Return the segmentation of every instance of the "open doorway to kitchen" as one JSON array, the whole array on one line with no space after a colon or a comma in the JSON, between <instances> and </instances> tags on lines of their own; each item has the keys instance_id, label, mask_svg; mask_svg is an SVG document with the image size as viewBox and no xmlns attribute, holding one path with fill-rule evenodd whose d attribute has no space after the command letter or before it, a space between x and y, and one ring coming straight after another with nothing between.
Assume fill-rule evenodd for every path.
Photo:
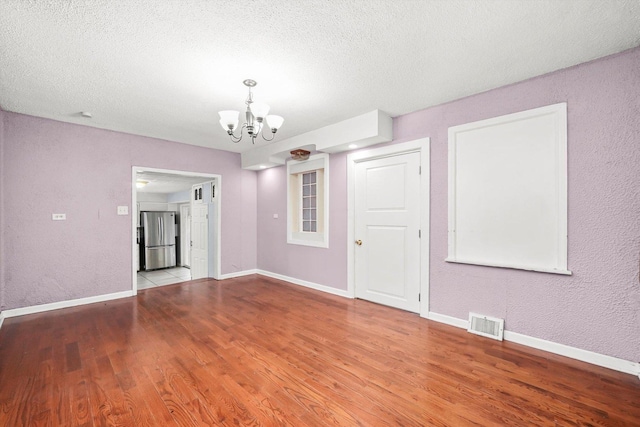
<instances>
[{"instance_id":1,"label":"open doorway to kitchen","mask_svg":"<svg viewBox=\"0 0 640 427\"><path fill-rule=\"evenodd\" d=\"M191 231L192 187L197 184L208 185L215 183L217 198L211 200L208 207L211 219L207 236L208 241L207 245L211 248L207 261L208 267L206 277L219 278L220 274L220 189L221 175L133 166L132 171L132 278L132 289L135 293L140 289L184 282L192 279L190 255L191 249ZM151 243L158 235L161 242Z\"/></svg>"}]
</instances>

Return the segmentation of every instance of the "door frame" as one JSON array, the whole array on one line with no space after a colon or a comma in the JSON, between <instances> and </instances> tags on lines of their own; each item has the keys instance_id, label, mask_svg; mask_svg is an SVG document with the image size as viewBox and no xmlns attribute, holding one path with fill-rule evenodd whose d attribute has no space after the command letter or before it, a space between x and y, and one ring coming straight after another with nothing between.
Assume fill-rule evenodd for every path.
<instances>
[{"instance_id":1,"label":"door frame","mask_svg":"<svg viewBox=\"0 0 640 427\"><path fill-rule=\"evenodd\" d=\"M389 145L383 147L364 150L352 153L347 156L347 196L348 202L347 231L347 296L355 298L355 205L355 168L357 163L413 152L419 152L421 167L419 198L420 198L420 227L421 231L420 250L420 292L421 296L419 316L427 318L429 314L429 275L430 203L430 138L426 137L406 142Z\"/></svg>"},{"instance_id":2,"label":"door frame","mask_svg":"<svg viewBox=\"0 0 640 427\"><path fill-rule=\"evenodd\" d=\"M190 237L191 225L190 223L184 215L184 209L187 208L189 209L189 218L191 214L191 203L180 203L178 207L180 211L180 243L181 241L180 250L180 265L185 268L184 260L185 258L184 253L185 251L189 252L188 260L189 264L187 267L190 267ZM189 232L189 241L185 240L187 229Z\"/></svg>"},{"instance_id":3,"label":"door frame","mask_svg":"<svg viewBox=\"0 0 640 427\"><path fill-rule=\"evenodd\" d=\"M131 181L132 189L131 220L132 228L131 233L132 239L131 243L132 253L132 294L137 296L137 274L135 262L135 255L137 223L137 195L136 184L137 172L141 172L145 171L152 172L195 177L202 177L204 181L216 181L218 194L216 197L217 201L215 204L216 216L216 220L213 225L214 230L210 229L208 234L214 238L213 272L210 271L211 277L217 280L221 280L221 240L220 236L221 224L221 197L218 196L222 194L222 176L218 174L214 174L175 170L138 166L132 166L132 177Z\"/></svg>"}]
</instances>

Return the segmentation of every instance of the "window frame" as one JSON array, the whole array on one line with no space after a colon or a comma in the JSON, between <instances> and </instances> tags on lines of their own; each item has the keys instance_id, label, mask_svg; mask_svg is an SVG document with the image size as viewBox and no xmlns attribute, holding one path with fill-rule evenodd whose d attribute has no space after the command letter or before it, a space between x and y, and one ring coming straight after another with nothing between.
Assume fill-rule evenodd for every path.
<instances>
[{"instance_id":1,"label":"window frame","mask_svg":"<svg viewBox=\"0 0 640 427\"><path fill-rule=\"evenodd\" d=\"M299 193L301 197L301 203L299 206L299 220L301 227L297 227L299 232L318 232L318 198L319 196L318 191L319 183L317 182L318 177L322 175L319 170L312 170L314 171L303 172L297 175L301 176ZM305 182L305 177L309 175L309 182ZM307 218L304 211L309 211L309 217ZM305 199L309 200L308 206L305 206ZM310 230L305 230L307 223L308 223ZM305 194L305 189L308 188L308 194Z\"/></svg>"},{"instance_id":2,"label":"window frame","mask_svg":"<svg viewBox=\"0 0 640 427\"><path fill-rule=\"evenodd\" d=\"M329 154L322 153L311 156L304 162L289 160L287 164L287 243L292 244L325 248L329 248ZM317 171L316 178L316 231L302 231L303 225L303 174Z\"/></svg>"}]
</instances>

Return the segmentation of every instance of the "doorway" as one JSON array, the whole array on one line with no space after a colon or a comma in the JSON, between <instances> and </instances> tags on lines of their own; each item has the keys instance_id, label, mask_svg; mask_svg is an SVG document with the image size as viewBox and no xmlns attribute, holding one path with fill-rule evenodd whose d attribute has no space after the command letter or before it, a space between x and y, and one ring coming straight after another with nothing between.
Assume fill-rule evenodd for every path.
<instances>
[{"instance_id":1,"label":"doorway","mask_svg":"<svg viewBox=\"0 0 640 427\"><path fill-rule=\"evenodd\" d=\"M137 286L138 290L174 284L192 280L190 269L180 266L158 270L144 271L137 272Z\"/></svg>"},{"instance_id":2,"label":"doorway","mask_svg":"<svg viewBox=\"0 0 640 427\"><path fill-rule=\"evenodd\" d=\"M429 303L429 138L353 153L348 156L348 259L348 292L351 296L417 313L424 317L428 317Z\"/></svg>"},{"instance_id":3,"label":"doorway","mask_svg":"<svg viewBox=\"0 0 640 427\"><path fill-rule=\"evenodd\" d=\"M183 218L180 222L178 240L180 249L175 269L156 270L151 272L158 275L171 274L178 278L177 282L191 279L191 272L188 267L191 267L190 253L186 256L188 268L185 268L183 263L185 248L190 252L191 229L190 225L192 216L192 210L190 200L191 188L194 183L216 182L216 194L221 194L221 175L212 174L134 166L132 170L132 261L132 290L135 295L139 289L138 282L139 226L139 207L145 204L138 201L138 190L135 183L141 175L153 177L157 176L167 185L171 209L182 214L184 204L190 209L187 216L179 215ZM220 230L221 206L220 197L216 197L216 203L211 206L213 219L209 224L206 243L210 250L206 260L208 267L205 277L220 278ZM175 200L175 195L180 193L184 190L187 195L185 200ZM185 223L189 225L187 229L188 237L183 234L183 227ZM168 210L153 207L147 210ZM167 283L175 280L165 277ZM149 185L158 183L154 182L146 183Z\"/></svg>"}]
</instances>

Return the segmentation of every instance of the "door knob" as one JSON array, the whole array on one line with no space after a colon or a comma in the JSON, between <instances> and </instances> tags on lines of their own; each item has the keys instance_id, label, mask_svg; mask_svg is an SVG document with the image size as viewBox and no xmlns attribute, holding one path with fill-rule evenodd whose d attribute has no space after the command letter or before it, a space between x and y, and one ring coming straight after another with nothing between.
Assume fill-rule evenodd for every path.
<instances>
[{"instance_id":1,"label":"door knob","mask_svg":"<svg viewBox=\"0 0 640 427\"><path fill-rule=\"evenodd\" d=\"M359 246L363 245L362 244L362 240L356 240L355 243Z\"/></svg>"}]
</instances>

